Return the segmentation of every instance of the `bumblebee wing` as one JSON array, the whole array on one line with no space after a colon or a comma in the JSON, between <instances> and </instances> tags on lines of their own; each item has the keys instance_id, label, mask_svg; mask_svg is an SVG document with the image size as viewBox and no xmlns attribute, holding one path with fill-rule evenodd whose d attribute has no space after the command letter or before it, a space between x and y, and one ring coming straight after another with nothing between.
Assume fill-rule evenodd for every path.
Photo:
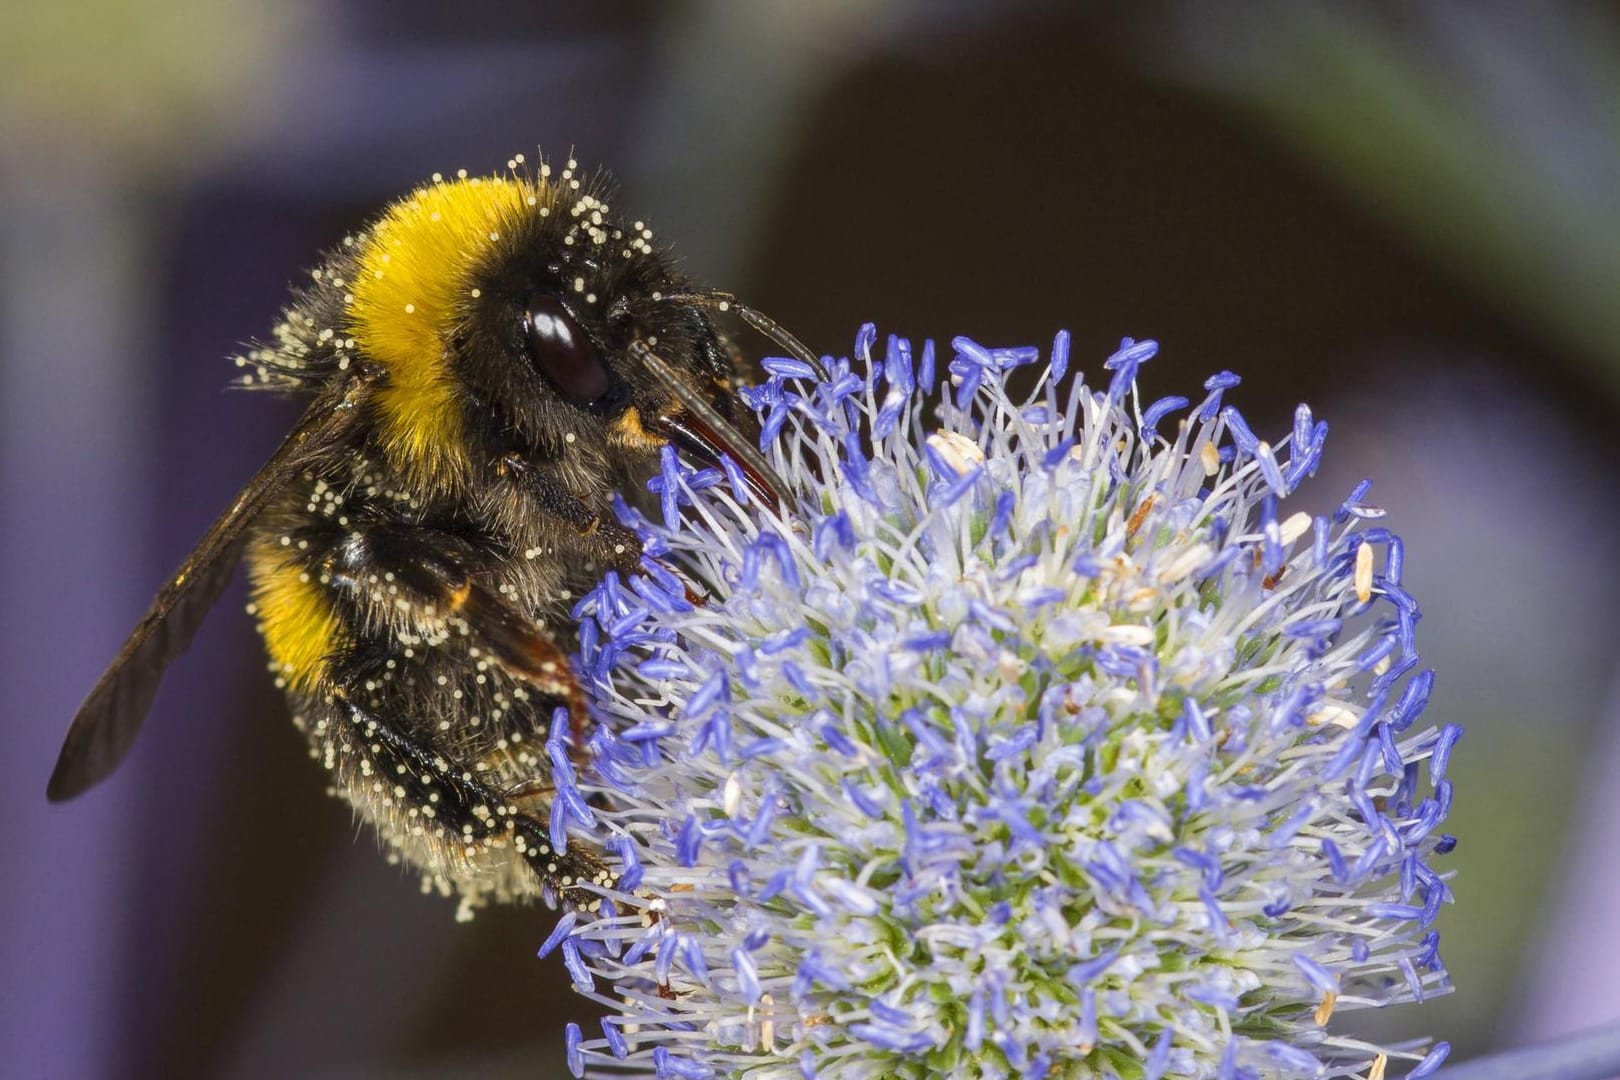
<instances>
[{"instance_id":1,"label":"bumblebee wing","mask_svg":"<svg viewBox=\"0 0 1620 1080\"><path fill-rule=\"evenodd\" d=\"M168 663L188 647L204 617L230 579L247 540L246 529L266 502L320 453L342 442L353 430L361 414L363 383L342 396L334 394L315 401L269 460L210 528L192 553L157 594L147 612L80 707L68 731L46 791L50 801L62 801L80 794L110 774L130 747L146 715Z\"/></svg>"}]
</instances>

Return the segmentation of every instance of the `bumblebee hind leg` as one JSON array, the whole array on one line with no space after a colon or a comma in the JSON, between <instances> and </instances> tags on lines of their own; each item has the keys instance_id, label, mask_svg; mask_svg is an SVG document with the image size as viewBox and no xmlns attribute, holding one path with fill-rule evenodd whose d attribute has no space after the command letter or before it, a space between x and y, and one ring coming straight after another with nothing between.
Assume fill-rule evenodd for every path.
<instances>
[{"instance_id":1,"label":"bumblebee hind leg","mask_svg":"<svg viewBox=\"0 0 1620 1080\"><path fill-rule=\"evenodd\" d=\"M538 881L539 891L549 903L589 910L601 898L587 886L611 886L614 877L599 857L577 844L558 852L551 843L546 815L517 805L467 767L412 738L401 726L358 706L341 693L332 696L340 730L328 733L347 751L348 797L396 849L430 875L438 874L454 882L470 900L479 890L467 886L483 864L505 865L504 860L519 858Z\"/></svg>"}]
</instances>

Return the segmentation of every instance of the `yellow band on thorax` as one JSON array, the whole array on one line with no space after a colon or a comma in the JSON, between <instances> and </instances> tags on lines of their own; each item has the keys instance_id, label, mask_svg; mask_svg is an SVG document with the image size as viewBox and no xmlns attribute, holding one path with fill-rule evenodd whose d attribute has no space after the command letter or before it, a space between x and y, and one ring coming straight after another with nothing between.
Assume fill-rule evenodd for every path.
<instances>
[{"instance_id":1,"label":"yellow band on thorax","mask_svg":"<svg viewBox=\"0 0 1620 1080\"><path fill-rule=\"evenodd\" d=\"M393 205L363 239L348 310L357 347L387 371L387 381L378 391L380 436L392 464L423 484L451 482L465 472L466 462L454 373L448 367L451 334L473 300L472 272L518 215L544 195L544 188L516 178L485 177L427 184Z\"/></svg>"}]
</instances>

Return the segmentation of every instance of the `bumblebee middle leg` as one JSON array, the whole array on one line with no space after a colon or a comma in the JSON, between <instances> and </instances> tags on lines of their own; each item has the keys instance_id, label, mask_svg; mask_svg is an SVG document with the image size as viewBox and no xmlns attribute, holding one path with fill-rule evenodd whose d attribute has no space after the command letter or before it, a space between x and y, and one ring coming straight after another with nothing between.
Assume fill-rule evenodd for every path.
<instances>
[{"instance_id":1,"label":"bumblebee middle leg","mask_svg":"<svg viewBox=\"0 0 1620 1080\"><path fill-rule=\"evenodd\" d=\"M386 523L353 530L324 558L325 577L332 585L371 599L371 623L431 636L456 619L463 623L471 640L506 671L546 697L565 706L569 714L572 751L581 754L588 708L566 651L547 634L544 628L494 589L478 571L485 557L475 542L449 530L402 523Z\"/></svg>"}]
</instances>

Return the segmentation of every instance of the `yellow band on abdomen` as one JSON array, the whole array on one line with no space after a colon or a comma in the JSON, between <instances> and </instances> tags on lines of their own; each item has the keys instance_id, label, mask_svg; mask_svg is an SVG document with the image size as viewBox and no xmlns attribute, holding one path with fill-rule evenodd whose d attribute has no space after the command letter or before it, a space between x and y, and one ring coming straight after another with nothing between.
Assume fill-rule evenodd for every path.
<instances>
[{"instance_id":1,"label":"yellow band on abdomen","mask_svg":"<svg viewBox=\"0 0 1620 1080\"><path fill-rule=\"evenodd\" d=\"M334 609L317 581L300 566L287 560L287 550L271 539L254 543L246 557L260 630L271 658L273 671L293 690L312 691L326 676L328 658L336 651L341 641L341 625Z\"/></svg>"}]
</instances>

